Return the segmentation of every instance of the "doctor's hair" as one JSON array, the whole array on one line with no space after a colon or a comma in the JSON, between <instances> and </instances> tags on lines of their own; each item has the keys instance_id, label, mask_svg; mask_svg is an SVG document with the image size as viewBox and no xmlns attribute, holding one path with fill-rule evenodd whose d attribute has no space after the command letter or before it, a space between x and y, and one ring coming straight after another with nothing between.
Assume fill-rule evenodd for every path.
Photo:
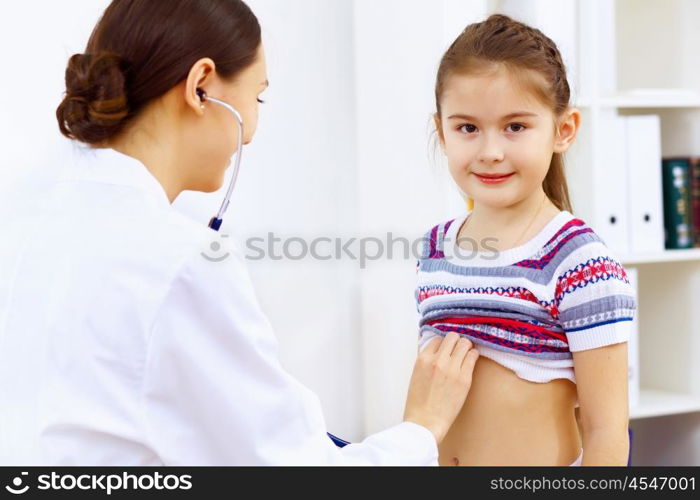
<instances>
[{"instance_id":1,"label":"doctor's hair","mask_svg":"<svg viewBox=\"0 0 700 500\"><path fill-rule=\"evenodd\" d=\"M550 108L557 119L569 108L570 90L562 57L554 42L539 30L500 14L494 14L482 22L468 25L447 50L440 61L435 85L436 119L441 122L441 100L448 78L457 75L482 74L501 64L525 88L531 91L536 98ZM543 182L544 191L555 207L572 212L562 153L553 153L548 172Z\"/></svg>"},{"instance_id":2,"label":"doctor's hair","mask_svg":"<svg viewBox=\"0 0 700 500\"><path fill-rule=\"evenodd\" d=\"M261 29L257 18L242 0L113 0L93 30L84 53L71 56L65 73L66 93L56 112L59 128L63 136L92 145L98 145L122 132L127 125L148 104L186 79L191 68L197 60L207 57L214 61L218 75L225 79L232 79L255 61L261 40Z\"/></svg>"}]
</instances>

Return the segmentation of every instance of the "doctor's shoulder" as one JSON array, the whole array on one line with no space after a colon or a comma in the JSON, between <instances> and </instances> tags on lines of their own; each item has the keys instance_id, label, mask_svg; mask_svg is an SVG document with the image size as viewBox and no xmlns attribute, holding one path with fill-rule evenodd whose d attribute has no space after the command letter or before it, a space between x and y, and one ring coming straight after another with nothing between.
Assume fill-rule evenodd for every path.
<instances>
[{"instance_id":1,"label":"doctor's shoulder","mask_svg":"<svg viewBox=\"0 0 700 500\"><path fill-rule=\"evenodd\" d=\"M229 234L225 231L216 231L208 227L200 221L195 220L173 209L166 217L165 226L161 235L164 242L178 252L183 260L190 260L203 265L210 265L222 272L223 268L234 263L242 263L243 255L235 235Z\"/></svg>"},{"instance_id":2,"label":"doctor's shoulder","mask_svg":"<svg viewBox=\"0 0 700 500\"><path fill-rule=\"evenodd\" d=\"M177 257L168 267L170 271L166 285L159 289L160 300L155 310L148 336L153 334L154 329L163 331L163 321L170 332L174 317L182 317L184 324L178 323L178 328L190 325L202 334L207 331L212 343L234 338L238 342L251 343L268 353L276 353L277 341L259 303L255 287L236 236L212 230L202 223L173 210L167 217L162 240L176 249Z\"/></svg>"}]
</instances>

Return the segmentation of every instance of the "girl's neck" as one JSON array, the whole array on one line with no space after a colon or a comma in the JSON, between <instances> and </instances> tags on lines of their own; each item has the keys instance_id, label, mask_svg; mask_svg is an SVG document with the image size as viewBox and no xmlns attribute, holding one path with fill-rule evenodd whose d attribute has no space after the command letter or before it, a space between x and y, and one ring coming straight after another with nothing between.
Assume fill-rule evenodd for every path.
<instances>
[{"instance_id":1,"label":"girl's neck","mask_svg":"<svg viewBox=\"0 0 700 500\"><path fill-rule=\"evenodd\" d=\"M466 229L462 235L483 239L488 237L497 239L499 250L505 250L519 246L530 240L542 230L560 211L545 195L541 189L539 192L516 204L508 207L495 207L476 202L467 222Z\"/></svg>"},{"instance_id":2,"label":"girl's neck","mask_svg":"<svg viewBox=\"0 0 700 500\"><path fill-rule=\"evenodd\" d=\"M470 215L470 225L474 224L491 226L495 228L524 227L538 212L543 213L551 213L551 207L556 208L550 200L544 196L544 191L540 189L525 199L513 205L505 207L497 207L483 203L475 202L474 207Z\"/></svg>"}]
</instances>

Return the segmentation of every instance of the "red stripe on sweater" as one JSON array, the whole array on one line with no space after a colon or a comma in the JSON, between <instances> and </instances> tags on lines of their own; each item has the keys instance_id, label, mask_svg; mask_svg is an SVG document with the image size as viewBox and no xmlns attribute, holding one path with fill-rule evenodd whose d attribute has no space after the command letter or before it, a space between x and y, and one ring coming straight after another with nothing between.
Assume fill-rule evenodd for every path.
<instances>
[{"instance_id":1,"label":"red stripe on sweater","mask_svg":"<svg viewBox=\"0 0 700 500\"><path fill-rule=\"evenodd\" d=\"M530 323L504 318L490 317L448 317L446 318L440 318L426 322L426 324L431 325L439 323L472 324L494 323L506 326L518 327L527 326L527 328L534 330L544 335L554 337L567 343L567 337L563 334L557 333L545 328L534 325Z\"/></svg>"}]
</instances>

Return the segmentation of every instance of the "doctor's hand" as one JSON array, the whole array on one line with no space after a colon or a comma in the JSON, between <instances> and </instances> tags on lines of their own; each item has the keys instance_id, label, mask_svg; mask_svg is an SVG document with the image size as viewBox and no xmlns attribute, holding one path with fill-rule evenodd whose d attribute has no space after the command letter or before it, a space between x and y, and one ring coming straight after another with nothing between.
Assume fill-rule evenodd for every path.
<instances>
[{"instance_id":1,"label":"doctor's hand","mask_svg":"<svg viewBox=\"0 0 700 500\"><path fill-rule=\"evenodd\" d=\"M429 342L418 355L410 382L404 416L404 421L408 421L424 426L434 434L439 445L463 406L471 386L472 374L478 354L471 341L451 331L443 338L437 337Z\"/></svg>"}]
</instances>

